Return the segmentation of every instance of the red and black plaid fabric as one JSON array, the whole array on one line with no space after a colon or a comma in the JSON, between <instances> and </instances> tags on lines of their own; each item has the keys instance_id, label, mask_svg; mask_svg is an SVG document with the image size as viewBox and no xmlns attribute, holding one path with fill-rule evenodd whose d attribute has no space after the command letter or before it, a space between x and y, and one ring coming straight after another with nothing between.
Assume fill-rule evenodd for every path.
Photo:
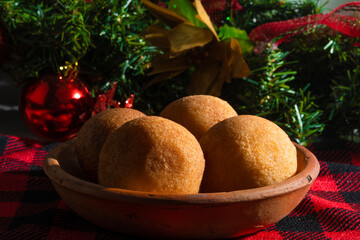
<instances>
[{"instance_id":1,"label":"red and black plaid fabric","mask_svg":"<svg viewBox=\"0 0 360 240\"><path fill-rule=\"evenodd\" d=\"M135 238L100 228L88 222L75 214L59 197L41 167L42 161L48 151L53 148L56 144L43 145L36 142L27 140L12 136L0 135L0 239L133 239ZM244 238L253 240L258 239L360 239L360 144L346 141L327 141L320 144L313 144L310 149L317 157L321 165L320 173L310 190L298 207L282 220L272 226Z\"/></svg>"}]
</instances>

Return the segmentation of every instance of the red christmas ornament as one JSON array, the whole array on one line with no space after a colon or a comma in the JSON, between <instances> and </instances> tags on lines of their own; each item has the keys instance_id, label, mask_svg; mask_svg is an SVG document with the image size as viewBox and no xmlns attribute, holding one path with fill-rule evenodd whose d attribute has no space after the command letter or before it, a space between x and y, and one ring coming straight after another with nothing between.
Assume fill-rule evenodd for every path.
<instances>
[{"instance_id":1,"label":"red christmas ornament","mask_svg":"<svg viewBox=\"0 0 360 240\"><path fill-rule=\"evenodd\" d=\"M65 78L58 74L45 74L38 78L36 81L24 86L21 97L20 108L20 113L22 114L25 124L34 135L47 141L61 141L66 140L76 135L79 129L86 120L91 117L93 106L93 99L87 88L79 79L75 78L71 75Z\"/></svg>"}]
</instances>

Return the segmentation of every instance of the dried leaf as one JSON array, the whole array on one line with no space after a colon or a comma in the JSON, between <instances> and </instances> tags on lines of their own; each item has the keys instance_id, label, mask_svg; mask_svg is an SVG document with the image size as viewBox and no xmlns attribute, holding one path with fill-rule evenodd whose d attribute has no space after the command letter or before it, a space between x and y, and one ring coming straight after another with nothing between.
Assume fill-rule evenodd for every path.
<instances>
[{"instance_id":1,"label":"dried leaf","mask_svg":"<svg viewBox=\"0 0 360 240\"><path fill-rule=\"evenodd\" d=\"M213 38L213 34L209 30L200 28L183 23L182 23L170 30L167 34L168 39L170 43L170 53L177 53L185 51L193 48L205 46L207 43L211 42Z\"/></svg>"},{"instance_id":2,"label":"dried leaf","mask_svg":"<svg viewBox=\"0 0 360 240\"><path fill-rule=\"evenodd\" d=\"M219 81L218 77L221 67L218 61L216 61L211 58L206 58L202 64L196 67L196 69L192 75L192 78L188 86L187 90L189 94L207 94L217 96L221 95L221 90L223 82Z\"/></svg>"},{"instance_id":3,"label":"dried leaf","mask_svg":"<svg viewBox=\"0 0 360 240\"><path fill-rule=\"evenodd\" d=\"M209 57L210 57L217 61L220 67L220 68L219 72L214 81L212 89L213 89L213 94L217 93L218 95L216 95L216 96L220 95L221 93L222 87L224 82L230 82L231 80L231 70L228 66L229 56L228 57L227 45L229 45L225 42L214 42L216 43L212 44L210 49L209 50Z\"/></svg>"},{"instance_id":4,"label":"dried leaf","mask_svg":"<svg viewBox=\"0 0 360 240\"><path fill-rule=\"evenodd\" d=\"M242 51L239 43L236 39L232 38L231 38L229 42L225 42L227 43L228 66L230 70L232 79L233 78L238 78L247 77L250 71L250 69L242 53Z\"/></svg>"},{"instance_id":5,"label":"dried leaf","mask_svg":"<svg viewBox=\"0 0 360 240\"><path fill-rule=\"evenodd\" d=\"M220 72L218 78L222 80L221 81L222 83L227 82L231 82L232 77L231 68L229 68L229 60L228 43L226 42L221 42L222 59L221 62L222 63ZM222 84L221 87L222 89Z\"/></svg>"},{"instance_id":6,"label":"dried leaf","mask_svg":"<svg viewBox=\"0 0 360 240\"><path fill-rule=\"evenodd\" d=\"M165 72L157 75L157 76L152 79L151 80L146 86L147 87L149 87L155 84L162 82L162 81L170 79L182 73L183 72L185 71L183 70L178 70L180 71L170 72Z\"/></svg>"},{"instance_id":7,"label":"dried leaf","mask_svg":"<svg viewBox=\"0 0 360 240\"><path fill-rule=\"evenodd\" d=\"M220 41L215 29L210 19L210 18L206 12L202 4L201 5L201 0L195 0L194 5L195 3L195 8L196 8L198 13L197 17L205 24L207 25L207 26L212 32L218 41Z\"/></svg>"},{"instance_id":8,"label":"dried leaf","mask_svg":"<svg viewBox=\"0 0 360 240\"><path fill-rule=\"evenodd\" d=\"M238 78L247 76L250 70L242 54L240 46L237 40L231 38L230 41L218 42L215 41L209 44L208 49L208 55L204 61L199 65L196 66L196 70L193 74L191 82L189 83L188 90L190 94L208 94L216 96L220 96L224 82L231 82L231 78Z\"/></svg>"},{"instance_id":9,"label":"dried leaf","mask_svg":"<svg viewBox=\"0 0 360 240\"><path fill-rule=\"evenodd\" d=\"M168 30L165 29L157 25L150 25L152 26L148 26L146 30L143 32L144 38L144 39L152 45L157 47L160 49L168 49L170 46L170 44L168 40L167 35Z\"/></svg>"},{"instance_id":10,"label":"dried leaf","mask_svg":"<svg viewBox=\"0 0 360 240\"><path fill-rule=\"evenodd\" d=\"M151 66L152 70L148 75L154 75L160 73L172 71L177 71L191 67L192 65L188 58L186 56L170 59L165 56L161 55L157 57L151 62Z\"/></svg>"},{"instance_id":11,"label":"dried leaf","mask_svg":"<svg viewBox=\"0 0 360 240\"><path fill-rule=\"evenodd\" d=\"M190 24L191 24L188 20L176 14L172 11L165 8L161 7L158 5L153 3L148 0L142 0L142 1L150 13L154 16L160 21L171 27L173 27L179 24L180 23L186 22Z\"/></svg>"},{"instance_id":12,"label":"dried leaf","mask_svg":"<svg viewBox=\"0 0 360 240\"><path fill-rule=\"evenodd\" d=\"M226 43L224 42L219 42L215 40L213 42L208 45L207 51L209 56L216 60L220 62L222 62L224 61L224 57L226 53Z\"/></svg>"}]
</instances>

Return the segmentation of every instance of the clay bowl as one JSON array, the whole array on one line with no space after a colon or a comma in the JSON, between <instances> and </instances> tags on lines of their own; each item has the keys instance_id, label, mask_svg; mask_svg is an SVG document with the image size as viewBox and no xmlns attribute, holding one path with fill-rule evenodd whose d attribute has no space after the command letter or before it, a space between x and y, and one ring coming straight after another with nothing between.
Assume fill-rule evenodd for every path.
<instances>
[{"instance_id":1,"label":"clay bowl","mask_svg":"<svg viewBox=\"0 0 360 240\"><path fill-rule=\"evenodd\" d=\"M277 222L286 216L300 203L319 173L319 164L315 156L307 149L296 144L298 155L298 171L296 175L282 182L269 186L251 189L227 192L194 194L190 195L169 195L109 188L87 181L82 172L74 153L73 140L69 140L52 150L44 160L43 167L59 195L78 215L91 222L104 228L130 235L151 238L183 239L187 238L196 239L231 238L252 233L257 231Z\"/></svg>"}]
</instances>

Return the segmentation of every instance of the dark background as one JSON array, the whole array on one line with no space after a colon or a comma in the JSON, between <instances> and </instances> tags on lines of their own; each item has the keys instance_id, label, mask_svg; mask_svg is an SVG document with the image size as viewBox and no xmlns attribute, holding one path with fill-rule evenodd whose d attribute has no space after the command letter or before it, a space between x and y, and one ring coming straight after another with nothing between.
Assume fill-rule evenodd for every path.
<instances>
[{"instance_id":1,"label":"dark background","mask_svg":"<svg viewBox=\"0 0 360 240\"><path fill-rule=\"evenodd\" d=\"M0 134L5 134L17 136L26 138L37 139L25 126L23 122L19 113L18 106L21 93L21 87L17 86L14 81L12 81L8 75L0 71Z\"/></svg>"}]
</instances>

